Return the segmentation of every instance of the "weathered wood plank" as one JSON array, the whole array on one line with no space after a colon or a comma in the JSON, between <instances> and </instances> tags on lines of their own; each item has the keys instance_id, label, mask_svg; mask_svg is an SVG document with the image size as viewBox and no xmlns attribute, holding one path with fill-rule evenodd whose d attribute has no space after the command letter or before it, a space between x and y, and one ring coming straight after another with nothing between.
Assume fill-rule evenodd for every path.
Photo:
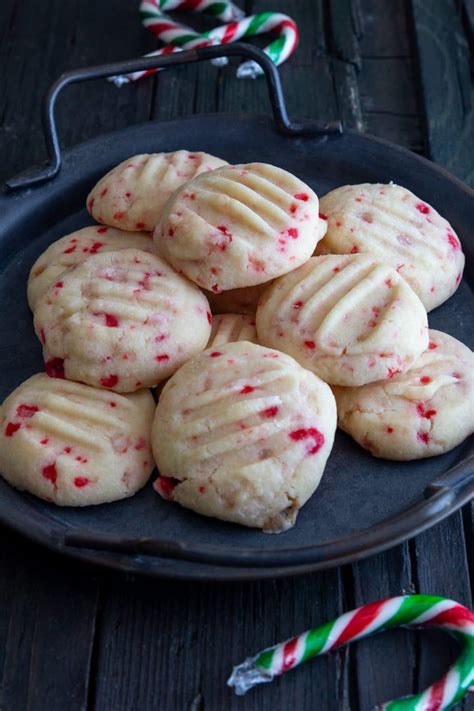
<instances>
[{"instance_id":1,"label":"weathered wood plank","mask_svg":"<svg viewBox=\"0 0 474 711\"><path fill-rule=\"evenodd\" d=\"M48 711L84 711L87 707L89 673L94 635L99 584L96 575L87 567L52 554L10 532L2 530L2 544L0 548L0 683L0 708L4 711L48 709Z\"/></svg>"},{"instance_id":2,"label":"weathered wood plank","mask_svg":"<svg viewBox=\"0 0 474 711\"><path fill-rule=\"evenodd\" d=\"M127 711L132 708L159 709L163 711L196 708L236 710L241 709L268 711L286 707L292 699L297 709L317 707L329 711L349 710L348 700L342 698L341 689L347 688L346 651L315 661L308 667L296 670L271 685L255 689L242 702L225 685L232 666L264 647L342 613L342 590L338 574L333 572L298 579L242 585L178 585L139 580L117 580L110 589L103 613L98 663L96 711Z\"/></svg>"},{"instance_id":3,"label":"weathered wood plank","mask_svg":"<svg viewBox=\"0 0 474 711\"><path fill-rule=\"evenodd\" d=\"M7 81L0 96L0 143L2 147L2 163L0 167L0 182L9 176L12 170L17 171L45 159L44 146L40 117L40 104L48 85L62 72L71 68L138 56L152 48L154 42L152 36L140 27L135 6L114 0L108 6L107 12L99 12L91 5L78 2L62 3L52 0L43 3L40 12L34 0L15 2L10 1L2 10L2 27L8 27L8 35L1 44L0 57ZM69 88L59 101L58 120L59 132L63 145L71 145L92 135L148 119L152 83L142 82L117 89L106 81L97 81ZM116 16L117 30L110 31L110 16Z\"/></svg>"},{"instance_id":4,"label":"weathered wood plank","mask_svg":"<svg viewBox=\"0 0 474 711\"><path fill-rule=\"evenodd\" d=\"M416 92L415 72L411 57L401 59L383 58L363 58L363 70L360 74L360 87L362 108L366 112L392 113L398 116L406 116L415 117L418 112L418 103Z\"/></svg>"},{"instance_id":5,"label":"weathered wood plank","mask_svg":"<svg viewBox=\"0 0 474 711\"><path fill-rule=\"evenodd\" d=\"M424 153L424 145L419 117L401 116L394 114L386 114L378 112L363 112L363 118L366 131L371 134L386 139L403 146L413 151L420 153Z\"/></svg>"},{"instance_id":6,"label":"weathered wood plank","mask_svg":"<svg viewBox=\"0 0 474 711\"><path fill-rule=\"evenodd\" d=\"M359 40L360 51L363 59L372 57L379 58L399 58L412 56L409 34L409 24L406 0L390 0L390 2L380 2L380 0L358 0L360 8L361 24L361 34Z\"/></svg>"},{"instance_id":7,"label":"weathered wood plank","mask_svg":"<svg viewBox=\"0 0 474 711\"><path fill-rule=\"evenodd\" d=\"M474 112L473 108L474 90L471 78L469 45L464 30L459 3L454 0L439 0L435 4L421 0L411 0L415 38L418 55L424 115L429 153L432 159L444 166L470 184L474 186Z\"/></svg>"},{"instance_id":8,"label":"weathered wood plank","mask_svg":"<svg viewBox=\"0 0 474 711\"><path fill-rule=\"evenodd\" d=\"M360 47L359 42L362 32L359 3L358 0L334 0L331 2L327 3L328 17L327 21L330 28L330 37L329 46L331 50L336 58L354 65L359 69L361 65Z\"/></svg>"}]
</instances>

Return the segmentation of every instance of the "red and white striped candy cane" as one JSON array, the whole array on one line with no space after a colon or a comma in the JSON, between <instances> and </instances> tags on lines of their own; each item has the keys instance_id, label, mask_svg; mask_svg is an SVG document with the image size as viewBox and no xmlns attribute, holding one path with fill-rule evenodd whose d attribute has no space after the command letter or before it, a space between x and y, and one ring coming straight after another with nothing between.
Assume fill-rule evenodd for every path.
<instances>
[{"instance_id":1,"label":"red and white striped candy cane","mask_svg":"<svg viewBox=\"0 0 474 711\"><path fill-rule=\"evenodd\" d=\"M140 10L143 25L162 41L181 49L189 49L233 42L248 37L271 32L279 35L263 50L277 66L283 63L297 47L299 35L296 24L288 15L272 12L265 12L236 20L202 33L197 32L175 21L163 13L163 8L170 9L189 7L193 9L212 11L216 17L238 16L239 9L231 2L215 2L209 0L142 0ZM263 71L257 63L251 60L240 65L237 71L237 78L258 77ZM119 85L147 76L158 70L150 70L143 72L138 72L125 76L113 77L112 81ZM227 58L218 58L210 61L218 67L227 64ZM163 50L158 50L145 56L152 56L168 53Z\"/></svg>"},{"instance_id":2,"label":"red and white striped candy cane","mask_svg":"<svg viewBox=\"0 0 474 711\"><path fill-rule=\"evenodd\" d=\"M265 12L243 18L239 20L206 32L205 35L224 44L248 37L266 33L275 33L279 36L263 50L277 66L283 63L297 48L299 37L298 29L295 22L286 14L271 12ZM237 77L242 78L250 77L254 78L260 75L263 71L257 63L251 60L240 65L237 71Z\"/></svg>"},{"instance_id":3,"label":"red and white striped candy cane","mask_svg":"<svg viewBox=\"0 0 474 711\"><path fill-rule=\"evenodd\" d=\"M387 702L378 707L380 711L445 711L459 701L468 693L474 691L474 614L457 602L440 597L424 595L408 595L395 597L369 604L347 613L334 620L261 652L254 657L235 667L227 683L240 696L255 685L267 682L311 658L325 654L351 642L388 629L401 626L418 629L437 627L453 635L463 646L461 653L443 677L427 689L413 696Z\"/></svg>"},{"instance_id":4,"label":"red and white striped candy cane","mask_svg":"<svg viewBox=\"0 0 474 711\"><path fill-rule=\"evenodd\" d=\"M234 9L233 4L229 2L219 3L211 2L211 0L202 0L198 2L186 0L143 0L140 5L140 13L143 25L148 29L159 39L170 46L156 50L145 55L147 57L164 55L188 49L218 44L217 40L210 39L182 24L175 21L163 13L162 8L173 9L186 6L196 10L210 10L212 5L223 5L221 16L236 17L238 8ZM152 69L111 77L110 80L118 86L140 79L155 73L160 70ZM217 66L224 66L227 62L227 58L217 58L211 62Z\"/></svg>"},{"instance_id":5,"label":"red and white striped candy cane","mask_svg":"<svg viewBox=\"0 0 474 711\"><path fill-rule=\"evenodd\" d=\"M232 2L225 0L149 0L159 9L166 12L177 9L190 10L207 13L220 20L226 23L240 19L244 16L244 12Z\"/></svg>"},{"instance_id":6,"label":"red and white striped candy cane","mask_svg":"<svg viewBox=\"0 0 474 711\"><path fill-rule=\"evenodd\" d=\"M177 22L163 13L159 6L159 3L154 0L144 0L140 5L140 14L143 25L155 35L159 39L165 43L173 45L183 49L189 49L217 44L217 41L209 38L182 24Z\"/></svg>"},{"instance_id":7,"label":"red and white striped candy cane","mask_svg":"<svg viewBox=\"0 0 474 711\"><path fill-rule=\"evenodd\" d=\"M124 75L117 75L109 78L108 80L115 84L118 87L156 73L160 69L152 69L148 70L139 71ZM144 55L146 57L166 55L182 51L183 50L180 48L171 45Z\"/></svg>"}]
</instances>

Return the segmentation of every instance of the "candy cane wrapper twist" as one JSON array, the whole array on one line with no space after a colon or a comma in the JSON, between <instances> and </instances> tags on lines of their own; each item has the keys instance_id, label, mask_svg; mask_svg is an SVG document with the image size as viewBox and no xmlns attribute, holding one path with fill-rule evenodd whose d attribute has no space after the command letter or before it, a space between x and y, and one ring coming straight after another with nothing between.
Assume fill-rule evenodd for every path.
<instances>
[{"instance_id":1,"label":"candy cane wrapper twist","mask_svg":"<svg viewBox=\"0 0 474 711\"><path fill-rule=\"evenodd\" d=\"M227 683L235 689L236 694L241 695L257 684L267 682L311 658L322 655L353 641L381 631L401 626L412 628L439 627L454 636L463 646L462 652L445 675L426 690L413 696L387 702L377 707L381 711L444 711L456 703L466 694L474 691L474 614L466 608L455 602L441 597L418 595L394 597L363 606L319 627L308 631L283 643L267 649L236 667Z\"/></svg>"}]
</instances>

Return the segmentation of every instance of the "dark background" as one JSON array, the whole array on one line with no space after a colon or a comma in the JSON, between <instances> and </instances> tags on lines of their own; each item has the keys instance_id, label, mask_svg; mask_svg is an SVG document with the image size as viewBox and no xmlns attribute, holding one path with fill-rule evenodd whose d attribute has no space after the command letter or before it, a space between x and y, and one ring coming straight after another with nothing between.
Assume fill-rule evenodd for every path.
<instances>
[{"instance_id":1,"label":"dark background","mask_svg":"<svg viewBox=\"0 0 474 711\"><path fill-rule=\"evenodd\" d=\"M239 700L224 685L233 664L269 645L379 597L411 592L438 593L472 606L472 507L467 507L438 526L391 551L352 566L300 578L248 584L176 584L107 572L53 555L0 528L0 711L96 709L100 711L192 711L310 709L315 711L371 709L376 702L414 692L440 676L456 651L442 634L398 631L362 642L304 666L271 685L254 690ZM290 115L343 120L345 124L386 138L434 159L473 186L474 180L473 86L470 61L473 42L474 1L470 0L256 0L244 4L247 13L280 9L295 18L302 33L300 48L281 70ZM137 0L86 2L82 0L0 0L0 181L45 157L39 115L40 101L49 83L65 69L138 56L156 47L153 36L140 26ZM119 90L103 81L68 89L60 101L60 133L65 146L132 123L213 111L269 112L264 81L236 81L233 70L203 66L175 69ZM203 18L185 16L187 22L198 27ZM474 710L471 699L461 708Z\"/></svg>"}]
</instances>

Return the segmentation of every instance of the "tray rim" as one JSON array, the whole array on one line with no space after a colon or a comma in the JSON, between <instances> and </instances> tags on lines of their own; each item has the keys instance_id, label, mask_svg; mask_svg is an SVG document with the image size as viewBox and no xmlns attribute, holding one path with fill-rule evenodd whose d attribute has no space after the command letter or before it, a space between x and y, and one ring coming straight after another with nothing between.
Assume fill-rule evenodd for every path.
<instances>
[{"instance_id":1,"label":"tray rim","mask_svg":"<svg viewBox=\"0 0 474 711\"><path fill-rule=\"evenodd\" d=\"M339 555L335 557L296 564L256 564L243 568L236 563L229 565L204 563L214 567L217 573L198 575L194 572L171 574L143 565L143 555L157 562L164 559L178 562L182 557L192 568L202 566L204 562L191 559L186 556L140 552L130 552L122 545L121 551L81 546L68 544L61 530L66 528L41 513L41 517L49 523L49 530L40 531L36 525L31 525L32 531L23 527L24 515L17 521L0 507L0 521L21 534L49 548L92 563L136 573L142 572L151 576L188 580L214 579L219 580L253 580L268 577L281 577L326 569L364 558L391 547L416 535L442 520L468 502L473 496L473 486L461 490L445 489L443 493L444 503L431 518L411 527L393 538L387 539L361 550ZM153 127L166 130L167 126L206 119L231 120L244 123L253 121L269 123L274 129L273 119L266 114L230 113L199 114L162 122L146 122L105 133L78 144L64 151L64 167L61 173L67 173L68 160L80 150L90 150L108 139L129 134L147 127L148 132ZM425 167L463 192L467 198L474 198L474 190L443 168L424 157L384 139L354 130L345 131L363 144L372 145L376 144L400 154L411 161L419 162ZM18 207L18 200L26 200L48 187L50 183L40 185L13 193L7 196L0 195L0 204L7 214ZM329 140L338 140L338 136L298 137L288 136L288 140L320 143ZM372 531L385 523L386 520L364 531ZM473 447L467 440L469 452L472 456ZM424 508L431 502L427 498ZM313 549L319 546L308 546ZM468 473L472 479L472 471ZM325 545L333 544L334 540Z\"/></svg>"}]
</instances>

